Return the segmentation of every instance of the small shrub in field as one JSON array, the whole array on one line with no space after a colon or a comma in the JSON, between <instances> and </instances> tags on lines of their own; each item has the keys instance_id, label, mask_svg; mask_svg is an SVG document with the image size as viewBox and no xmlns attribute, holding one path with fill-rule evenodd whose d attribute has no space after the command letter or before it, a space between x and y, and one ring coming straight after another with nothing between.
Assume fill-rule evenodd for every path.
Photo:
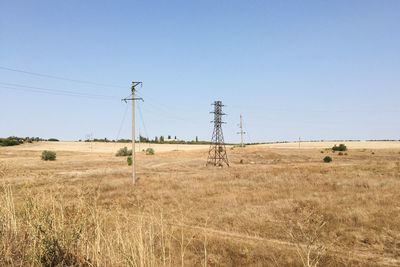
<instances>
[{"instance_id":1,"label":"small shrub in field","mask_svg":"<svg viewBox=\"0 0 400 267\"><path fill-rule=\"evenodd\" d=\"M343 156L344 155L343 152L339 152L338 154L339 156Z\"/></svg>"},{"instance_id":2,"label":"small shrub in field","mask_svg":"<svg viewBox=\"0 0 400 267\"><path fill-rule=\"evenodd\" d=\"M328 156L327 156L322 160L326 163L328 163L332 162L332 158Z\"/></svg>"},{"instance_id":3,"label":"small shrub in field","mask_svg":"<svg viewBox=\"0 0 400 267\"><path fill-rule=\"evenodd\" d=\"M128 148L126 147L122 148L121 148L117 151L116 156L128 156L132 155L132 150L128 150Z\"/></svg>"},{"instance_id":4,"label":"small shrub in field","mask_svg":"<svg viewBox=\"0 0 400 267\"><path fill-rule=\"evenodd\" d=\"M48 151L46 150L42 152L41 159L47 161L52 161L56 160L56 152L52 151Z\"/></svg>"},{"instance_id":5,"label":"small shrub in field","mask_svg":"<svg viewBox=\"0 0 400 267\"><path fill-rule=\"evenodd\" d=\"M344 153L345 156L349 155L347 154L349 153Z\"/></svg>"},{"instance_id":6,"label":"small shrub in field","mask_svg":"<svg viewBox=\"0 0 400 267\"><path fill-rule=\"evenodd\" d=\"M342 151L347 151L347 146L344 144L340 144L339 146L335 145L332 148L333 151L340 151L344 152Z\"/></svg>"},{"instance_id":7,"label":"small shrub in field","mask_svg":"<svg viewBox=\"0 0 400 267\"><path fill-rule=\"evenodd\" d=\"M324 154L324 151L320 151L321 154Z\"/></svg>"},{"instance_id":8,"label":"small shrub in field","mask_svg":"<svg viewBox=\"0 0 400 267\"><path fill-rule=\"evenodd\" d=\"M146 150L146 155L154 155L155 153L154 149L153 148L149 148L147 149Z\"/></svg>"},{"instance_id":9,"label":"small shrub in field","mask_svg":"<svg viewBox=\"0 0 400 267\"><path fill-rule=\"evenodd\" d=\"M132 156L128 156L127 158L127 162L129 166L131 166L133 162L132 160Z\"/></svg>"}]
</instances>

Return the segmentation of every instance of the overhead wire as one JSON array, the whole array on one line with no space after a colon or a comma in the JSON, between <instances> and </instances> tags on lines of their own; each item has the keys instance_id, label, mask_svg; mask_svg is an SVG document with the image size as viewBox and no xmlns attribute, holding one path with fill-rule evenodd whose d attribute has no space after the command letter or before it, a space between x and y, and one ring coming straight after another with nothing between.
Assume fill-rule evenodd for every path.
<instances>
[{"instance_id":1,"label":"overhead wire","mask_svg":"<svg viewBox=\"0 0 400 267\"><path fill-rule=\"evenodd\" d=\"M172 108L164 104L159 102L152 97L148 96L144 96L140 94L142 93L139 92L137 93L135 93L139 96L143 98L149 99L155 104L164 109L169 111Z\"/></svg>"},{"instance_id":2,"label":"overhead wire","mask_svg":"<svg viewBox=\"0 0 400 267\"><path fill-rule=\"evenodd\" d=\"M246 133L248 141L250 141L247 143L253 143L252 140L252 139L247 127L246 128L246 124L243 123L243 127Z\"/></svg>"},{"instance_id":3,"label":"overhead wire","mask_svg":"<svg viewBox=\"0 0 400 267\"><path fill-rule=\"evenodd\" d=\"M112 99L117 97L108 95L94 94L61 89L49 88L6 82L0 81L0 89L3 89L15 91L19 91L43 94L65 96L94 99ZM128 88L125 86L94 82L86 80L73 79L68 77L30 71L26 70L0 66L0 70L13 72L40 77L65 81L83 84L87 84L96 86L117 88ZM146 99L150 99L150 102L147 102L153 111L157 110L162 112L160 113L156 111L157 115L166 118L178 120L188 123L196 123L190 118L185 118L176 114L171 112L171 108L166 105L161 104L152 98L146 96ZM148 132L140 105L138 105L139 114L147 138L149 138ZM118 139L121 132L122 126L126 116L127 108L124 114L123 120L118 130ZM140 97L142 97L140 92L136 94ZM131 93L127 98L132 97Z\"/></svg>"},{"instance_id":4,"label":"overhead wire","mask_svg":"<svg viewBox=\"0 0 400 267\"><path fill-rule=\"evenodd\" d=\"M100 100L103 99L108 99L110 98L106 98L91 96L87 96L70 93L52 92L35 89L23 88L18 88L6 86L0 86L1 89L13 90L29 92L45 94L51 95L68 96L81 98L96 99Z\"/></svg>"},{"instance_id":5,"label":"overhead wire","mask_svg":"<svg viewBox=\"0 0 400 267\"><path fill-rule=\"evenodd\" d=\"M159 116L164 118L171 119L181 121L183 121L187 123L198 124L192 120L194 119L192 118L185 118L167 110L165 110L161 109L152 103L146 101L147 107L144 107L143 105L143 110L145 110L151 113L156 113L158 117Z\"/></svg>"},{"instance_id":6,"label":"overhead wire","mask_svg":"<svg viewBox=\"0 0 400 267\"><path fill-rule=\"evenodd\" d=\"M76 96L80 97L99 98L116 98L116 97L108 95L91 94L87 93L83 93L75 91L66 90L58 89L52 89L40 87L24 85L19 84L11 83L0 82L0 85L3 85L4 87L5 88L13 90L31 91L32 92L41 93L56 94L61 95Z\"/></svg>"},{"instance_id":7,"label":"overhead wire","mask_svg":"<svg viewBox=\"0 0 400 267\"><path fill-rule=\"evenodd\" d=\"M123 125L125 121L126 116L128 109L129 105L126 105L125 111L124 112L123 117L120 123L119 128L116 139L114 140L117 141L118 141L123 127Z\"/></svg>"},{"instance_id":8,"label":"overhead wire","mask_svg":"<svg viewBox=\"0 0 400 267\"><path fill-rule=\"evenodd\" d=\"M139 102L137 106L138 107L138 111L143 127L143 128L145 132L146 138L149 139L149 137L147 129L143 116L140 106Z\"/></svg>"},{"instance_id":9,"label":"overhead wire","mask_svg":"<svg viewBox=\"0 0 400 267\"><path fill-rule=\"evenodd\" d=\"M193 118L189 118L183 117L180 115L178 115L171 111L172 108L164 104L162 104L157 101L153 98L148 96L144 96L139 92L135 92L136 95L145 99L149 99L151 100L150 102L146 101L146 103L153 107L153 108L158 110L162 112L162 116L172 118L178 120L184 121L190 123L195 123L197 122L193 122ZM165 112L169 114L169 116L165 116Z\"/></svg>"},{"instance_id":10,"label":"overhead wire","mask_svg":"<svg viewBox=\"0 0 400 267\"><path fill-rule=\"evenodd\" d=\"M93 94L61 89L55 89L12 83L0 82L0 88L11 90L23 91L28 92L45 94L77 97L84 98L100 99L115 98L118 97L107 95ZM73 79L72 78L30 71L0 66L0 70L8 71L30 75L46 78L54 79L78 83L104 87L111 87L126 88L126 86L99 83L85 80ZM153 97L146 96L145 98L151 100L145 102L152 107L153 111L158 110L162 113L156 112L158 116L165 118L183 121L187 123L195 123L192 118L186 118L173 112L171 112L172 108L158 102ZM139 104L138 107L139 114L147 138L149 138L148 131L143 116L142 108ZM123 120L118 131L118 139L126 116L127 108L124 114ZM140 91L135 94L144 98ZM128 98L133 95L129 95Z\"/></svg>"},{"instance_id":11,"label":"overhead wire","mask_svg":"<svg viewBox=\"0 0 400 267\"><path fill-rule=\"evenodd\" d=\"M35 76L48 78L66 81L84 84L88 84L96 86L107 87L115 88L116 87L122 88L126 88L126 86L118 85L106 84L95 82L83 80L74 79L66 77L59 76L34 72L23 70L12 68L1 66L0 65L0 69L3 70L20 73L31 75Z\"/></svg>"}]
</instances>

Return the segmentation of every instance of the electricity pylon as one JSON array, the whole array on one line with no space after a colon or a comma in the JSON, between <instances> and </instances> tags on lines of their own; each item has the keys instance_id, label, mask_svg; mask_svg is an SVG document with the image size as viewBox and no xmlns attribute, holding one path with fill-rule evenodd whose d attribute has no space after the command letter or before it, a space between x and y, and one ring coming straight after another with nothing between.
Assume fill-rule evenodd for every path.
<instances>
[{"instance_id":1,"label":"electricity pylon","mask_svg":"<svg viewBox=\"0 0 400 267\"><path fill-rule=\"evenodd\" d=\"M244 132L243 127L243 119L241 114L240 117L240 125L239 123L240 132L236 133L241 135L241 147L244 147L244 134L246 134L246 132Z\"/></svg>"},{"instance_id":2,"label":"electricity pylon","mask_svg":"<svg viewBox=\"0 0 400 267\"><path fill-rule=\"evenodd\" d=\"M224 163L229 167L229 163L226 150L222 129L222 124L226 122L222 122L222 116L227 115L221 111L223 106L224 106L221 101L216 101L211 105L214 105L214 111L210 113L214 113L214 120L212 121L214 124L214 128L210 146L209 153L207 161L207 165L219 166L222 167Z\"/></svg>"}]
</instances>

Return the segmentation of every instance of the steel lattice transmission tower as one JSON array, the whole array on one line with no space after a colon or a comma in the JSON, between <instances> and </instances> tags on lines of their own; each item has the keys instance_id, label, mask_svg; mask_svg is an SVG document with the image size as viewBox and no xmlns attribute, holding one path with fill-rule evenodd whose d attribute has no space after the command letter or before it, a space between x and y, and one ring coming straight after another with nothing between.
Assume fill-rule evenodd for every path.
<instances>
[{"instance_id":1,"label":"steel lattice transmission tower","mask_svg":"<svg viewBox=\"0 0 400 267\"><path fill-rule=\"evenodd\" d=\"M210 113L214 113L214 120L211 122L214 123L214 128L208 155L207 165L220 166L222 167L224 163L229 167L229 163L226 150L222 129L222 124L226 122L222 122L222 116L227 115L221 111L223 106L224 106L221 101L216 101L212 104L214 107L214 111Z\"/></svg>"}]
</instances>

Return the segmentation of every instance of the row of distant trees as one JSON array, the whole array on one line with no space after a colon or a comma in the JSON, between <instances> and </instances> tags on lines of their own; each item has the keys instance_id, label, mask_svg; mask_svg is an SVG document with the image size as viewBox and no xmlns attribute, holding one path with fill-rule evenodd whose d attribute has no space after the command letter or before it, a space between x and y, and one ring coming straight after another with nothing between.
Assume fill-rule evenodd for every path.
<instances>
[{"instance_id":1,"label":"row of distant trees","mask_svg":"<svg viewBox=\"0 0 400 267\"><path fill-rule=\"evenodd\" d=\"M143 136L139 136L138 141L146 143L150 143L171 144L208 144L211 142L207 141L199 141L199 139L196 135L195 139L190 141L180 140L175 136L172 139L172 135L168 135L166 139L163 135L160 136L156 136L152 139ZM128 143L132 141L131 139L125 139L111 140L106 138L100 139L95 138L93 139L87 139L83 141L86 142L109 142L124 143ZM79 140L80 142L83 140Z\"/></svg>"},{"instance_id":2,"label":"row of distant trees","mask_svg":"<svg viewBox=\"0 0 400 267\"><path fill-rule=\"evenodd\" d=\"M207 141L199 141L199 139L197 135L194 140L188 141L176 139L178 138L176 136L172 137L171 135L168 135L166 139L164 136L155 136L155 138L154 139L150 139L142 136L138 137L141 142L156 143L177 144L184 144L191 143L189 144L197 143L201 144L206 143L210 143Z\"/></svg>"},{"instance_id":3,"label":"row of distant trees","mask_svg":"<svg viewBox=\"0 0 400 267\"><path fill-rule=\"evenodd\" d=\"M177 144L207 144L210 142L204 141L199 141L197 135L194 140L191 141L179 140L175 135L173 139L170 135L166 138L163 136L156 136L153 140L139 135L139 141L142 142L154 143ZM50 141L57 142L60 140L55 138L51 138L47 139L38 137L23 137L11 136L4 138L0 138L0 146L13 146L25 143L29 143L43 141ZM109 142L126 143L130 143L132 139L124 139L112 140L105 138L98 139L97 137L93 139L79 140L81 142Z\"/></svg>"},{"instance_id":4,"label":"row of distant trees","mask_svg":"<svg viewBox=\"0 0 400 267\"><path fill-rule=\"evenodd\" d=\"M41 138L37 137L25 137L9 136L11 137L4 138L0 138L0 146L12 146L19 145L25 143L29 143L41 141L59 141L59 140L54 138L46 139Z\"/></svg>"}]
</instances>

